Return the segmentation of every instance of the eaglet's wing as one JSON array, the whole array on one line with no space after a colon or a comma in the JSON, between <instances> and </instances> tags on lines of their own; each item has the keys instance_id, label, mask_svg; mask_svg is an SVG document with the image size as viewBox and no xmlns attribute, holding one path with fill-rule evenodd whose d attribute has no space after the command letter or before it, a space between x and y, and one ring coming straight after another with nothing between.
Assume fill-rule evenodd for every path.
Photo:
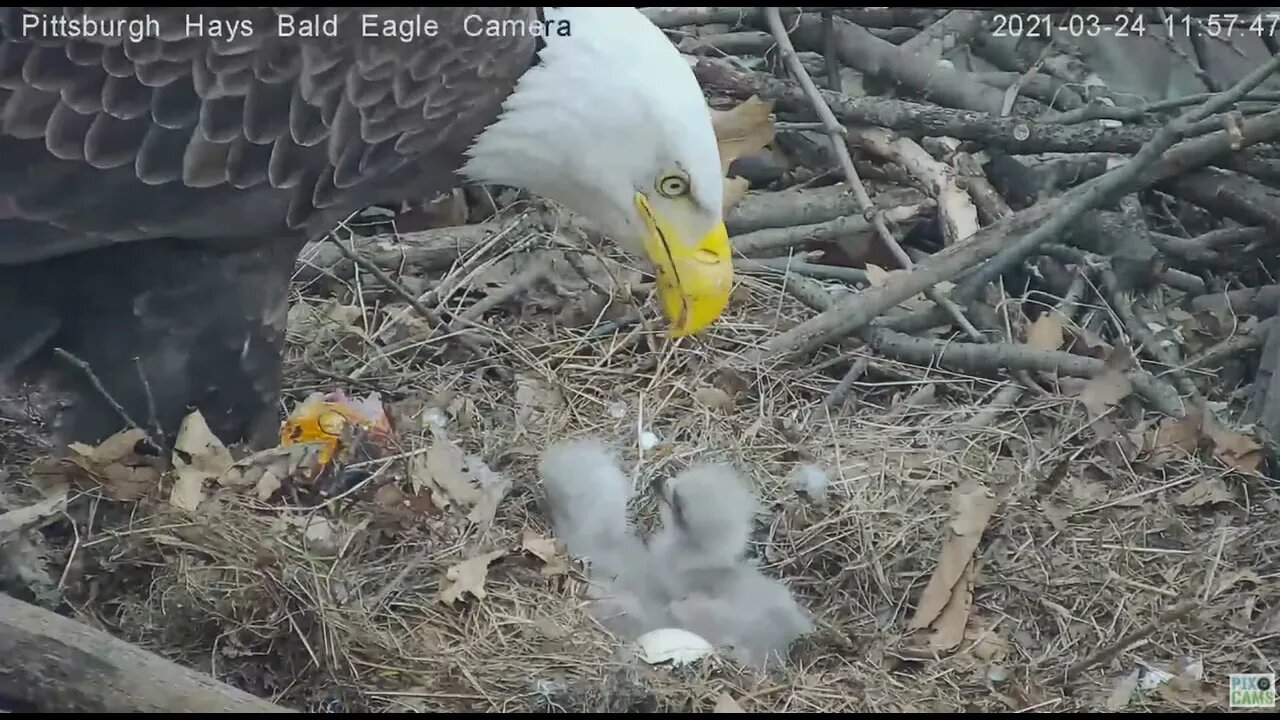
<instances>
[{"instance_id":1,"label":"eaglet's wing","mask_svg":"<svg viewBox=\"0 0 1280 720\"><path fill-rule=\"evenodd\" d=\"M269 237L296 231L314 235L365 204L449 186L469 139L493 118L516 79L532 60L532 37L476 38L464 34L463 17L474 12L487 18L528 17L530 8L128 8L0 8L0 264L25 262L110 243L152 237ZM158 37L51 37L49 29L23 17L31 13L72 18L154 20L161 30ZM383 20L419 16L436 22L438 35L410 41L362 32L362 13ZM276 19L281 13L299 18L338 18L336 37L281 37ZM233 39L210 37L208 27L215 21L254 30ZM203 32L194 32L187 16L202 20Z\"/></svg>"}]
</instances>

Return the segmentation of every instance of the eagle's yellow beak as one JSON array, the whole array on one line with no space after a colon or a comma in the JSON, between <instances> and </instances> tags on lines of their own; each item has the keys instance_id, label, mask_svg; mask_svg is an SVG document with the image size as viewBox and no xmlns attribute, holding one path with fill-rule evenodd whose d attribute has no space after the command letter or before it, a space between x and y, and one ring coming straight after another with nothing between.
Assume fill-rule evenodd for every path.
<instances>
[{"instance_id":1,"label":"eagle's yellow beak","mask_svg":"<svg viewBox=\"0 0 1280 720\"><path fill-rule=\"evenodd\" d=\"M670 325L669 336L680 337L697 333L719 317L727 305L732 287L733 271L727 232L723 221L718 221L709 233L694 243L664 218L654 211L643 193L637 193L635 202L647 226L648 232L644 240L644 250L656 268L658 296L664 313Z\"/></svg>"}]
</instances>

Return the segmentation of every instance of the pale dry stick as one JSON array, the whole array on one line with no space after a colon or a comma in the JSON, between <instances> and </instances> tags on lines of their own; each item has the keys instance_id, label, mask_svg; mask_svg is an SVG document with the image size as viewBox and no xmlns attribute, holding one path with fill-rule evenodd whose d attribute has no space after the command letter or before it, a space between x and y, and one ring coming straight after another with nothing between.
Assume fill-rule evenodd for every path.
<instances>
[{"instance_id":1,"label":"pale dry stick","mask_svg":"<svg viewBox=\"0 0 1280 720\"><path fill-rule=\"evenodd\" d=\"M1064 680L1070 682L1090 667L1109 660L1137 641L1152 634L1165 625L1174 622L1201 606L1200 602L1193 600L1184 600L1159 615L1156 619L1144 626L1122 637L1114 643L1090 655L1069 668L1066 672Z\"/></svg>"},{"instance_id":2,"label":"pale dry stick","mask_svg":"<svg viewBox=\"0 0 1280 720\"><path fill-rule=\"evenodd\" d=\"M795 122L779 121L774 124L775 131L826 131L825 126L820 122Z\"/></svg>"},{"instance_id":3,"label":"pale dry stick","mask_svg":"<svg viewBox=\"0 0 1280 720\"><path fill-rule=\"evenodd\" d=\"M865 356L859 358L848 370L836 386L823 401L822 408L828 411L841 406L852 389L853 385L863 376L870 365L870 359Z\"/></svg>"},{"instance_id":4,"label":"pale dry stick","mask_svg":"<svg viewBox=\"0 0 1280 720\"><path fill-rule=\"evenodd\" d=\"M474 258L485 257L492 248L528 222L529 213L522 213L491 236L473 247L469 254ZM449 277L457 272L456 268L445 275L440 284L415 298L424 305L429 301L436 302L444 302L455 289L446 287ZM376 340L381 339L408 316L416 312L413 308L409 307L389 317L379 328L377 332L371 339ZM479 267L472 268L467 276L454 284L459 285L480 270L487 264L500 260L502 256L479 262ZM465 267L467 263L464 258L469 252L465 251L456 259ZM506 252L515 252L521 244L517 242L510 246Z\"/></svg>"},{"instance_id":5,"label":"pale dry stick","mask_svg":"<svg viewBox=\"0 0 1280 720\"><path fill-rule=\"evenodd\" d=\"M1177 386L1192 399L1198 403L1203 401L1198 389L1186 373L1175 369L1179 364L1160 343L1136 313L1130 293L1123 291L1114 271L1106 267L1101 274L1102 284L1106 291L1112 308L1124 329L1138 342L1140 347L1145 347L1149 355L1167 368Z\"/></svg>"},{"instance_id":6,"label":"pale dry stick","mask_svg":"<svg viewBox=\"0 0 1280 720\"><path fill-rule=\"evenodd\" d=\"M88 362L60 347L53 348L54 354L81 372L104 401L108 403L121 420L125 422L128 427L137 429L143 434L142 438L153 451L163 454L164 448L141 425L132 419L127 410L109 393Z\"/></svg>"},{"instance_id":7,"label":"pale dry stick","mask_svg":"<svg viewBox=\"0 0 1280 720\"><path fill-rule=\"evenodd\" d=\"M1050 52L1054 47L1054 43L1050 42L1045 44L1035 62L1012 83L1007 88L1002 102L1000 116L1008 117L1024 85L1030 83L1043 68Z\"/></svg>"},{"instance_id":8,"label":"pale dry stick","mask_svg":"<svg viewBox=\"0 0 1280 720\"><path fill-rule=\"evenodd\" d=\"M376 265L346 246L335 236L329 235L327 240L336 246L345 257L373 275L409 304L411 308L430 323L439 331L457 336L459 343L479 358L487 357L487 351L472 339L454 330L451 325L420 301L392 277ZM463 320L463 324L473 327L479 327L478 323ZM505 369L495 366L495 371L509 376Z\"/></svg>"},{"instance_id":9,"label":"pale dry stick","mask_svg":"<svg viewBox=\"0 0 1280 720\"><path fill-rule=\"evenodd\" d=\"M490 310L526 292L539 282L549 272L550 262L547 257L541 257L534 260L532 264L511 277L509 281L499 290L483 298L470 307L457 314L459 318L469 320L477 320Z\"/></svg>"},{"instance_id":10,"label":"pale dry stick","mask_svg":"<svg viewBox=\"0 0 1280 720\"><path fill-rule=\"evenodd\" d=\"M1216 93L1201 93L1149 103L1134 107L1114 107L1095 105L1086 105L1070 110L1038 118L1038 122L1057 124L1072 124L1100 119L1129 120L1140 120L1156 113L1202 103L1212 98ZM1280 92L1262 91L1249 93L1241 100L1265 102L1280 102Z\"/></svg>"},{"instance_id":11,"label":"pale dry stick","mask_svg":"<svg viewBox=\"0 0 1280 720\"><path fill-rule=\"evenodd\" d=\"M843 128L800 61L784 25L778 7L766 7L765 14L770 28L779 46L779 50L789 70L805 92L822 122L844 173L864 213L870 215L872 223L882 241L901 265L908 270L914 267L913 262L889 231L879 210L872 202L858 175L844 139ZM945 309L970 338L978 343L986 340L964 315L961 309L940 293L935 286L931 285L923 291L929 299Z\"/></svg>"},{"instance_id":12,"label":"pale dry stick","mask_svg":"<svg viewBox=\"0 0 1280 720\"><path fill-rule=\"evenodd\" d=\"M810 263L804 259L781 258L747 258L739 262L739 269L745 273L758 272L762 274L793 273L818 279L839 280L849 283L867 282L867 272L859 268L825 265L818 263Z\"/></svg>"}]
</instances>

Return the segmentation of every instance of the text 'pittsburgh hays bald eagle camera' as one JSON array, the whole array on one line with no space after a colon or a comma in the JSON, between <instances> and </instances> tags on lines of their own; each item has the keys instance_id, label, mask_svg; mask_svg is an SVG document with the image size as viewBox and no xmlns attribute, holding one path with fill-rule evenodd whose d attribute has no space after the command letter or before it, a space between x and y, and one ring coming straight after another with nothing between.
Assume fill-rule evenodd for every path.
<instances>
[{"instance_id":1,"label":"text 'pittsburgh hays bald eagle camera'","mask_svg":"<svg viewBox=\"0 0 1280 720\"><path fill-rule=\"evenodd\" d=\"M0 36L0 412L37 414L58 439L97 442L123 427L120 409L140 423L153 416L170 436L190 409L199 409L223 441L269 442L276 432L288 283L301 248L365 206L427 196L468 181L518 187L574 210L625 249L653 264L661 303L674 335L696 333L717 318L728 301L732 272L722 208L720 159L707 105L689 67L659 29L632 8L134 8L4 8ZM103 387L99 390L69 356L86 363Z\"/></svg>"}]
</instances>

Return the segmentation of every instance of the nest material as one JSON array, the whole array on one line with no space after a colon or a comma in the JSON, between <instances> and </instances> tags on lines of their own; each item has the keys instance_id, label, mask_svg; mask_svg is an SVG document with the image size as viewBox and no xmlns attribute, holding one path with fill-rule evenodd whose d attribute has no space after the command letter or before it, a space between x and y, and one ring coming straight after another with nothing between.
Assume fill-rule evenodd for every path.
<instances>
[{"instance_id":1,"label":"nest material","mask_svg":"<svg viewBox=\"0 0 1280 720\"><path fill-rule=\"evenodd\" d=\"M1229 311L1130 303L1125 261L1163 297L1179 289L1201 299L1217 275L1257 285L1259 236L1211 237L1220 217L1183 207L1162 229L1199 227L1200 239L1151 234L1172 269L1102 247L1044 246L1028 265L1044 282L1031 291L995 282L960 309L997 340L983 347L963 334L933 330L949 319L918 295L892 308L888 322L852 339L835 338L791 365L762 349L857 287L873 298L919 274L881 269L893 262L847 192L805 187L828 170L787 167L792 189L749 198L729 215L736 242L761 252L743 268L728 314L704 336L671 344L650 327L650 285L631 265L584 240L549 213L497 213L475 224L418 238L362 239L355 253L319 242L303 256L290 315L289 408L313 391L383 392L397 432L391 458L359 461L354 485L288 486L259 499L252 488L212 490L194 512L175 507L169 479L147 490L81 486L66 509L20 539L3 580L50 604L61 598L82 617L125 639L296 709L341 711L822 711L1193 710L1225 707L1227 673L1270 671L1280 619L1276 578L1280 501L1258 472L1256 443L1202 415L1155 422L1147 409L1166 410L1189 385L1225 406L1260 335ZM814 613L819 630L794 645L789 669L764 676L718 658L676 670L641 664L583 610L582 575L554 544L534 469L539 452L555 441L588 434L617 446L640 488L697 460L727 460L754 478L765 506L750 550ZM910 175L938 167L906 143L884 151L878 134L861 132L863 150L895 152L916 164L885 165L865 184L895 233L923 211L950 211L938 188ZM0 511L31 504L57 479L11 451ZM503 480L471 495L433 481L426 457L448 441L464 452L459 473ZM984 232L1009 210L986 183L969 178ZM779 139L772 150L824 158L809 126ZM1131 153L1156 130L1126 127L1095 149ZM915 122L889 99L840 110ZM967 116L921 103L955 130L974 130ZM792 483L801 466L824 468L828 482ZM1159 354L1178 344L1197 360L1170 364ZM794 117L805 94L792 84L781 93ZM1062 150L1075 136L1045 132L1048 149ZM1257 173L1270 167L1266 148L1246 162ZM917 28L920 18L894 17L886 29ZM641 493L639 516L653 520L652 493ZM1004 130L962 138L1008 144ZM1118 223L1143 214L1127 196ZM871 15L856 9L844 14L874 29ZM26 436L0 425L11 448Z\"/></svg>"},{"instance_id":2,"label":"nest material","mask_svg":"<svg viewBox=\"0 0 1280 720\"><path fill-rule=\"evenodd\" d=\"M839 379L823 372L741 374L711 367L703 353L627 349L617 335L594 339L544 320L512 319L498 332L528 348L541 341L540 357L521 367L511 356L488 359L519 368L514 393L459 362L400 363L351 342L357 324L348 324L337 341L306 323L295 326L292 376L297 397L332 380L314 381L313 366L336 378L359 373L406 394L392 406L404 448L374 482L311 511L235 493L218 494L193 517L172 508L161 491L127 504L104 502L74 551L51 560L72 565L67 591L74 606L120 636L294 707L338 709L639 711L708 710L726 694L748 711L1103 708L1117 685L1144 663L1173 672L1185 656L1202 662L1206 679L1241 668L1254 625L1280 598L1265 578L1280 541L1278 526L1250 516L1276 511L1270 492L1215 463L1184 456L1162 464L1159 477L1075 442L1089 424L1075 399L1012 407L982 429L965 420L987 409L997 385L989 380L881 361L847 407L812 413ZM551 575L528 542L550 536L533 467L538 451L558 439L590 432L632 449L625 458L640 484L708 456L728 460L754 477L768 508L752 547L770 573L785 579L822 628L793 648L793 669L767 678L720 660L685 669L650 668L629 657L581 608L581 576L572 568ZM955 488L979 480L998 501L977 553L972 606L959 647L933 658L926 631L909 633L906 627L949 539ZM416 508L410 459L434 440L423 424L433 411L446 416L448 437L513 482L487 530L427 503ZM730 316L714 333L715 346L741 347L807 311L771 284L749 278ZM1071 667L1188 597L1200 601L1193 614L1090 668L1065 692L1060 680ZM451 567L483 553L496 554L479 598L465 594L453 605L440 601ZM1210 690L1194 682L1160 687L1133 702L1182 710L1215 700ZM831 469L822 502L795 492L787 478L801 461ZM659 444L641 453L636 424L657 435ZM361 317L395 315L388 307Z\"/></svg>"}]
</instances>

